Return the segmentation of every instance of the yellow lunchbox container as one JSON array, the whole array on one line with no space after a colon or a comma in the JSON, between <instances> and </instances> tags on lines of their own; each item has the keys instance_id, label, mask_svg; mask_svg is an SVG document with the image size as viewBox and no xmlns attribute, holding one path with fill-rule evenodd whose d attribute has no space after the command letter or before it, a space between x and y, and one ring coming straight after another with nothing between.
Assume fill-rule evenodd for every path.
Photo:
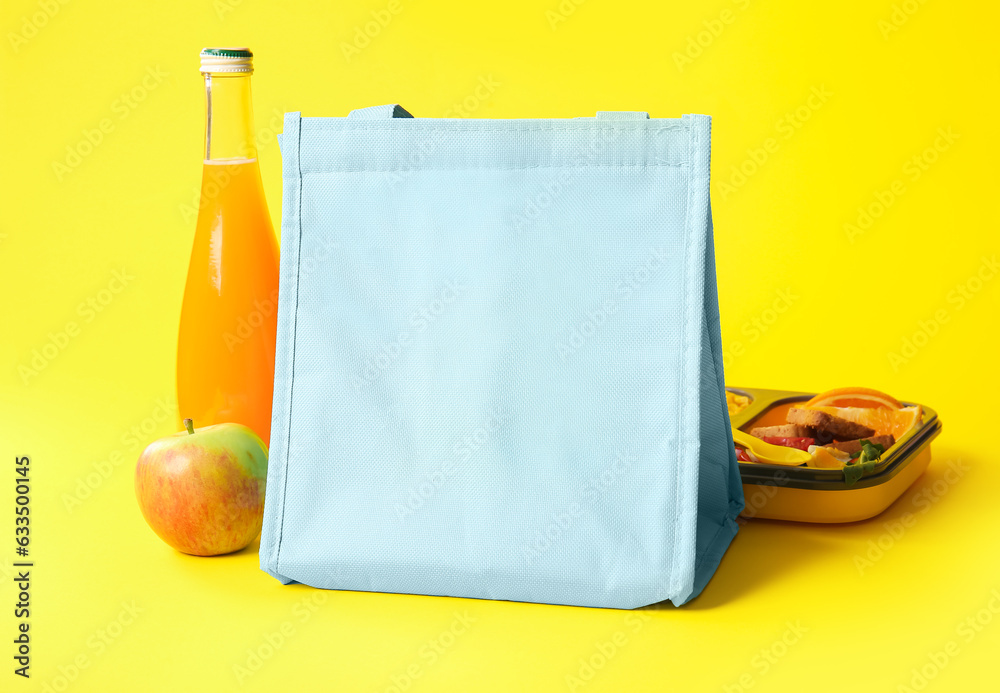
<instances>
[{"instance_id":1,"label":"yellow lunchbox container","mask_svg":"<svg viewBox=\"0 0 1000 693\"><path fill-rule=\"evenodd\" d=\"M901 496L927 468L931 459L930 443L940 433L942 426L936 411L922 404L923 418L884 453L874 470L850 484L841 469L822 469L739 462L746 506L742 517L821 523L840 523L864 520L879 514ZM787 410L810 399L812 394L789 391L733 387L726 390L751 400L746 407L730 416L735 428L748 432L754 427L784 424Z\"/></svg>"}]
</instances>

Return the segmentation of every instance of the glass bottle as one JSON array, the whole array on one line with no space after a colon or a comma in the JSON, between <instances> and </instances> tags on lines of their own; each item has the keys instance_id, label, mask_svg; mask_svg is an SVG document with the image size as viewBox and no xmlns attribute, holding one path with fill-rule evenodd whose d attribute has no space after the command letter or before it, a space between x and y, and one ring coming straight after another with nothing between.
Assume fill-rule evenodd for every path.
<instances>
[{"instance_id":1,"label":"glass bottle","mask_svg":"<svg viewBox=\"0 0 1000 693\"><path fill-rule=\"evenodd\" d=\"M181 313L177 358L178 419L191 418L197 427L231 421L246 424L268 444L272 401L278 289L278 247L265 199L257 159L251 100L252 53L246 48L205 48L201 54L201 71L204 77L207 102L203 176L198 218Z\"/></svg>"}]
</instances>

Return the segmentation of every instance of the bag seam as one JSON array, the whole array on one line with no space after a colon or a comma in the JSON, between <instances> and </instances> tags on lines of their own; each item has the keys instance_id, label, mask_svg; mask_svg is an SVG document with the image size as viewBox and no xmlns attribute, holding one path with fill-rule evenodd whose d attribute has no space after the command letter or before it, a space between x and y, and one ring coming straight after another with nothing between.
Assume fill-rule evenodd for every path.
<instances>
[{"instance_id":1,"label":"bag seam","mask_svg":"<svg viewBox=\"0 0 1000 693\"><path fill-rule=\"evenodd\" d=\"M305 169L301 170L301 174L318 173L375 173L398 172L427 171L465 171L484 170L497 171L543 169L554 169L621 168L690 168L689 161L675 162L627 164L623 163L609 164L588 164L581 166L570 166L554 164L548 165L499 166L439 167L431 167L409 166L385 168L327 168Z\"/></svg>"},{"instance_id":2,"label":"bag seam","mask_svg":"<svg viewBox=\"0 0 1000 693\"><path fill-rule=\"evenodd\" d=\"M688 259L691 231L691 196L692 192L691 171L689 171L687 183L688 189L685 214L683 255L682 300L681 304L684 308L681 324L681 342L680 349L682 366L678 375L677 390L679 403L682 397L686 400L684 385L687 379L687 327L689 311L687 281L689 272L688 267ZM674 529L673 544L677 546L679 525L681 519L679 497L679 491L686 448L684 441L686 434L686 406L682 406L678 423L678 455L674 470L672 506L677 513ZM678 570L678 561L674 560L671 566L670 583L670 598L675 597L679 589ZM688 158L691 163L691 154L693 133L688 127Z\"/></svg>"},{"instance_id":3,"label":"bag seam","mask_svg":"<svg viewBox=\"0 0 1000 693\"><path fill-rule=\"evenodd\" d=\"M296 228L295 289L290 333L291 344L287 406L286 439L283 464L281 506L278 533L274 554L274 568L279 574L280 551L284 534L283 530L286 504L290 453L292 398L294 387L295 356L297 344L297 316L298 312L301 270L301 252L302 234L301 211L302 182L301 159L301 116L296 126L295 158L297 169L294 214Z\"/></svg>"},{"instance_id":4,"label":"bag seam","mask_svg":"<svg viewBox=\"0 0 1000 693\"><path fill-rule=\"evenodd\" d=\"M696 388L692 384L692 370L695 360L690 353L695 347L691 341L689 331L695 311L692 295L691 284L695 277L693 248L695 231L694 216L694 205L698 200L699 192L696 187L699 170L695 151L700 130L695 122L689 127L688 154L690 166L687 207L685 219L684 279L682 283L684 314L682 325L682 356L681 391L685 400L682 408L683 426L683 435L678 437L681 447L687 451L697 446L698 454L694 462L696 467L695 482L700 482L700 436L695 436L688 442L695 420L693 412L697 407L700 422L700 382ZM695 509L692 571L692 580L696 577L697 547L697 504ZM687 471L687 467L679 464L677 468L678 478L675 482L675 507L681 508L680 492L682 471ZM699 322L704 310L703 292L699 292L697 309ZM681 513L678 519L678 529L687 529L690 519ZM673 589L678 593L683 587L678 580ZM700 335L697 346L701 347ZM697 402L697 406L692 406L692 402ZM697 499L697 489L693 495Z\"/></svg>"},{"instance_id":5,"label":"bag seam","mask_svg":"<svg viewBox=\"0 0 1000 693\"><path fill-rule=\"evenodd\" d=\"M732 530L735 528L738 530L738 525L733 517L727 514L719 524L718 528L708 542L707 547L710 548L715 547L721 534L725 531L727 536L731 535L735 536L737 532ZM696 574L703 564L713 552L706 550L701 556L696 558L695 569Z\"/></svg>"},{"instance_id":6,"label":"bag seam","mask_svg":"<svg viewBox=\"0 0 1000 693\"><path fill-rule=\"evenodd\" d=\"M428 119L406 118L364 121L351 119L349 123L346 118L331 123L319 122L303 118L300 125L312 131L353 131L377 130L381 131L412 127L415 131L424 132L433 131L456 132L467 131L472 133L489 132L508 132L512 133L535 132L571 132L594 129L656 133L666 131L683 131L689 127L684 124L649 126L640 121L593 121L571 125L491 127L462 120L449 125L441 124L425 124Z\"/></svg>"}]
</instances>

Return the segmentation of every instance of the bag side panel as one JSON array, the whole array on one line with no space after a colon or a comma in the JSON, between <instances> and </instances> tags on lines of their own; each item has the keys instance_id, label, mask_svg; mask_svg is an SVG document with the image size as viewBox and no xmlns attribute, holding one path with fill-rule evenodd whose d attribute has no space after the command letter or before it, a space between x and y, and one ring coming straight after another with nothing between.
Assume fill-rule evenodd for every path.
<instances>
[{"instance_id":1,"label":"bag side panel","mask_svg":"<svg viewBox=\"0 0 1000 693\"><path fill-rule=\"evenodd\" d=\"M704 219L704 238L703 249L705 283L703 292L701 374L700 392L701 402L700 418L701 460L698 499L698 526L695 573L691 592L677 603L683 603L699 595L715 572L727 548L737 532L736 518L743 509L743 495L725 397L725 392L713 233L709 194L708 145L703 149L698 186L701 198L698 206ZM710 136L710 130L706 127L704 137Z\"/></svg>"},{"instance_id":2,"label":"bag side panel","mask_svg":"<svg viewBox=\"0 0 1000 693\"><path fill-rule=\"evenodd\" d=\"M301 180L299 161L301 114L294 112L285 114L283 132L279 140L282 152L283 180L282 221L275 374L272 414L272 421L264 515L259 554L261 568L284 583L292 582L278 569L278 559L283 527L287 454L295 352L295 326L298 298Z\"/></svg>"}]
</instances>

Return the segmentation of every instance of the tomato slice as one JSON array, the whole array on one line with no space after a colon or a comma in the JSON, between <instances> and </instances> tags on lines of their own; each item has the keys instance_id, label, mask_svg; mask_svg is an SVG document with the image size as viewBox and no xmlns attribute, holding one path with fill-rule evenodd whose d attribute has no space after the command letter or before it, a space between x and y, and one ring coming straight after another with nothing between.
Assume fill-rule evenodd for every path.
<instances>
[{"instance_id":1,"label":"tomato slice","mask_svg":"<svg viewBox=\"0 0 1000 693\"><path fill-rule=\"evenodd\" d=\"M763 441L774 445L785 446L807 451L809 446L815 445L815 438L807 437L762 437Z\"/></svg>"},{"instance_id":2,"label":"tomato slice","mask_svg":"<svg viewBox=\"0 0 1000 693\"><path fill-rule=\"evenodd\" d=\"M752 460L748 455L745 449L736 446L736 456L738 461L747 462L751 462Z\"/></svg>"}]
</instances>

